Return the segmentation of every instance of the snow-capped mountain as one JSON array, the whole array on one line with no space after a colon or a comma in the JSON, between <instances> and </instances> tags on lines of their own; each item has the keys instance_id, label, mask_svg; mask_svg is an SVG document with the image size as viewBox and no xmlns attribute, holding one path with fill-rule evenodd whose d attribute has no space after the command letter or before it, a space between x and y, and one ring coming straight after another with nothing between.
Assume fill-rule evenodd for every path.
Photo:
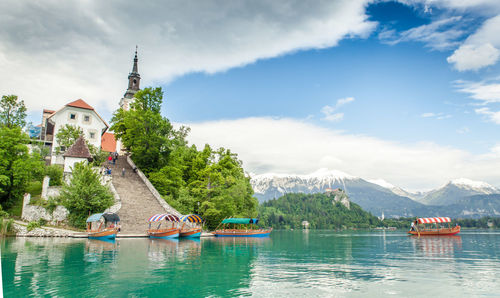
<instances>
[{"instance_id":1,"label":"snow-capped mountain","mask_svg":"<svg viewBox=\"0 0 500 298\"><path fill-rule=\"evenodd\" d=\"M396 186L382 179L375 179L366 181L376 184L389 190L395 194L401 196L410 198L414 200L418 200L424 197L429 192L411 192L404 189Z\"/></svg>"},{"instance_id":2,"label":"snow-capped mountain","mask_svg":"<svg viewBox=\"0 0 500 298\"><path fill-rule=\"evenodd\" d=\"M340 188L346 191L351 201L358 204L364 209L379 217L383 212L387 217L434 216L440 216L444 213L448 216L466 216L476 214L480 211L486 214L495 210L500 210L500 205L490 210L476 210L475 205L482 206L496 205L497 201L486 203L496 197L487 196L493 194L500 194L500 190L484 182L474 181L463 178L451 181L442 187L428 192L410 192L381 179L367 180L339 171L322 169L307 175L273 174L252 175L251 184L259 201L264 202L271 199L278 198L287 193L314 193L325 192L327 188ZM453 205L453 211L449 210L448 205ZM477 198L477 203L473 203L473 198ZM479 197L483 200L479 204Z\"/></svg>"},{"instance_id":3,"label":"snow-capped mountain","mask_svg":"<svg viewBox=\"0 0 500 298\"><path fill-rule=\"evenodd\" d=\"M479 181L475 181L465 178L461 178L450 181L442 187L429 192L423 198L418 200L420 202L427 205L450 205L458 202L463 198L475 195L487 195L500 193L500 190L487 183Z\"/></svg>"},{"instance_id":4,"label":"snow-capped mountain","mask_svg":"<svg viewBox=\"0 0 500 298\"><path fill-rule=\"evenodd\" d=\"M296 193L300 192L305 193L311 193L324 192L328 188L335 188L339 187L345 189L345 182L360 180L360 178L355 177L340 171L329 171L326 169L321 169L313 173L306 175L299 175L277 174L271 173L252 176L251 183L256 195L262 202L273 198L277 198L287 193Z\"/></svg>"},{"instance_id":5,"label":"snow-capped mountain","mask_svg":"<svg viewBox=\"0 0 500 298\"><path fill-rule=\"evenodd\" d=\"M358 204L364 209L371 212L375 215L379 216L383 213L387 216L414 216L414 211L424 206L420 203L416 202L407 197L395 194L394 192L377 184L369 182L361 178L350 175L340 171L329 171L324 168L311 174L307 175L267 174L253 176L251 182L256 197L262 202L279 197L287 193L314 193L325 192L327 188L340 188L346 191L352 201Z\"/></svg>"}]
</instances>

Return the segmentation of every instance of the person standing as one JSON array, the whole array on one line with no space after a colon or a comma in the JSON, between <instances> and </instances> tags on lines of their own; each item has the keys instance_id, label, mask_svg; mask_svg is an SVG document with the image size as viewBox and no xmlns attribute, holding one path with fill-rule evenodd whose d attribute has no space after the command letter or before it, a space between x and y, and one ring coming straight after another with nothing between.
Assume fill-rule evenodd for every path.
<instances>
[{"instance_id":1,"label":"person standing","mask_svg":"<svg viewBox=\"0 0 500 298\"><path fill-rule=\"evenodd\" d=\"M122 168L122 177L125 177L125 168Z\"/></svg>"}]
</instances>

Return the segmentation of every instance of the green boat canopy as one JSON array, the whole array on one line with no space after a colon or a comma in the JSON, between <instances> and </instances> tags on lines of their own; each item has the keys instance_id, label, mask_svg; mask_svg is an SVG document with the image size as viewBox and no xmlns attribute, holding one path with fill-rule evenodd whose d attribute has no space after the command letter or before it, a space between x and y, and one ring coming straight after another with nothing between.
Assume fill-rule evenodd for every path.
<instances>
[{"instance_id":1,"label":"green boat canopy","mask_svg":"<svg viewBox=\"0 0 500 298\"><path fill-rule=\"evenodd\" d=\"M227 218L222 221L223 224L230 224L228 223L237 224L257 224L258 222L258 218Z\"/></svg>"}]
</instances>

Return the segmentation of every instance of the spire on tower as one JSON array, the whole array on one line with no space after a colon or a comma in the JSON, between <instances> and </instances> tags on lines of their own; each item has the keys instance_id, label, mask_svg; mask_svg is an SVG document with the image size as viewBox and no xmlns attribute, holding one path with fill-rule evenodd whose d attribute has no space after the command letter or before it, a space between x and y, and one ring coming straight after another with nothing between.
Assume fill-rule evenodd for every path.
<instances>
[{"instance_id":1,"label":"spire on tower","mask_svg":"<svg viewBox=\"0 0 500 298\"><path fill-rule=\"evenodd\" d=\"M134 61L132 73L137 73L138 75L138 67L137 65L138 59L137 55L138 47L136 44L136 47Z\"/></svg>"},{"instance_id":2,"label":"spire on tower","mask_svg":"<svg viewBox=\"0 0 500 298\"><path fill-rule=\"evenodd\" d=\"M134 56L132 72L128 75L129 82L127 90L124 95L124 98L132 99L135 93L139 90L140 90L140 80L141 78L139 73L138 72L138 55L137 57L138 48L136 44L135 56Z\"/></svg>"}]
</instances>

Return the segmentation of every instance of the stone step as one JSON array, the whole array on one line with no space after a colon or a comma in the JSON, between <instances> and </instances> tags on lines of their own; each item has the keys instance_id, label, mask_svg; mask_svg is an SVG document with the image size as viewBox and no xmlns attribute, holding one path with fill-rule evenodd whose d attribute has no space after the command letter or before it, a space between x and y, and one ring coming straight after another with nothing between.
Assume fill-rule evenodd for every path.
<instances>
[{"instance_id":1,"label":"stone step","mask_svg":"<svg viewBox=\"0 0 500 298\"><path fill-rule=\"evenodd\" d=\"M125 156L120 156L115 164L108 164L112 171L112 182L122 201L122 206L118 213L121 220L121 229L123 233L139 234L144 233L148 226L147 219L152 215L166 212L139 176L138 174L133 172L132 168L127 162ZM125 175L122 177L122 169L125 169Z\"/></svg>"}]
</instances>

